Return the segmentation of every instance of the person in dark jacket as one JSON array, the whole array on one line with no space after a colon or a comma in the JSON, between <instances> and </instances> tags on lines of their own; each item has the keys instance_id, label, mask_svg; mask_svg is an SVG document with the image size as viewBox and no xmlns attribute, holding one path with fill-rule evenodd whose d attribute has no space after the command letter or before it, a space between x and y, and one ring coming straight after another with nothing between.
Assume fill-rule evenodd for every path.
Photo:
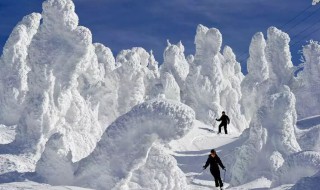
<instances>
[{"instance_id":1,"label":"person in dark jacket","mask_svg":"<svg viewBox=\"0 0 320 190\"><path fill-rule=\"evenodd\" d=\"M224 111L223 110L222 115L219 119L215 119L218 121L222 121L221 122L219 126L219 130L218 134L222 133L221 132L222 125L224 128L225 134L229 134L227 132L227 126L230 122L230 120L228 116L226 115Z\"/></svg>"},{"instance_id":2,"label":"person in dark jacket","mask_svg":"<svg viewBox=\"0 0 320 190\"><path fill-rule=\"evenodd\" d=\"M213 149L212 148L211 153L208 158L205 165L204 164L203 169L206 169L210 164L210 171L214 178L216 187L221 187L222 190L223 184L223 183L221 179L220 174L219 166L224 170L226 170L220 159L216 153L217 152Z\"/></svg>"}]
</instances>

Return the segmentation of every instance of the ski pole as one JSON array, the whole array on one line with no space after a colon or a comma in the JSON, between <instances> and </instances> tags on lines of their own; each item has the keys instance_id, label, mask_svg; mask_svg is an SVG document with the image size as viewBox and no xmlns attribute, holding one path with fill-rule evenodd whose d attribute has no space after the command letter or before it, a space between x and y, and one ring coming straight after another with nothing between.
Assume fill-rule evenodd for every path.
<instances>
[{"instance_id":1,"label":"ski pole","mask_svg":"<svg viewBox=\"0 0 320 190\"><path fill-rule=\"evenodd\" d=\"M226 171L226 169L224 169L224 177L223 181L225 181Z\"/></svg>"}]
</instances>

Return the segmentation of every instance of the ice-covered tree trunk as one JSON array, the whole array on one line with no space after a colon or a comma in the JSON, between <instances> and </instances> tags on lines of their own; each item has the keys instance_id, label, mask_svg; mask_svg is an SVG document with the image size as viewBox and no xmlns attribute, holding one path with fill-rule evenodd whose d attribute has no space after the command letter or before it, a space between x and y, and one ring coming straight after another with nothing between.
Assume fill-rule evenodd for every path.
<instances>
[{"instance_id":1,"label":"ice-covered tree trunk","mask_svg":"<svg viewBox=\"0 0 320 190\"><path fill-rule=\"evenodd\" d=\"M27 82L28 78L28 72L31 70L27 62L28 50L31 42L39 27L40 23L41 15L36 13L32 14L24 17L23 19L13 30L3 49L3 53L0 60L0 87L1 91L0 96L0 123L7 125L17 125L21 115L24 108L25 100L26 95L28 91L28 86Z\"/></svg>"},{"instance_id":2,"label":"ice-covered tree trunk","mask_svg":"<svg viewBox=\"0 0 320 190\"><path fill-rule=\"evenodd\" d=\"M297 83L294 88L295 95L297 96L297 110L299 118L303 118L312 116L320 114L320 107L317 105L320 105L320 87L319 89L320 83L320 46L318 42L311 42L303 48L303 53L305 60L303 64L303 70L298 74L298 78Z\"/></svg>"},{"instance_id":3,"label":"ice-covered tree trunk","mask_svg":"<svg viewBox=\"0 0 320 190\"><path fill-rule=\"evenodd\" d=\"M241 114L239 102L241 95L240 84L243 77L240 71L240 64L235 60L235 56L230 48L226 47L223 52L223 56L220 52L222 41L221 33L217 29L213 28L209 29L201 25L198 25L197 32L195 39L196 51L195 57L191 64L191 68L186 80L186 96L184 102L195 110L198 119L208 124L213 124L216 118L220 117L221 111L225 110L231 119L231 130L241 131L247 127L247 123L242 114Z\"/></svg>"}]
</instances>

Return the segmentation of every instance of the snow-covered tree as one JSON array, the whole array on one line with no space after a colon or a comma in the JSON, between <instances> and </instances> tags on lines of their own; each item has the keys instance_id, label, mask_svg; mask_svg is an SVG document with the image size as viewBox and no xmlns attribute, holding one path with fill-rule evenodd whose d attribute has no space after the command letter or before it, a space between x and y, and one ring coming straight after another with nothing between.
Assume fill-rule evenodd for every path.
<instances>
[{"instance_id":1,"label":"snow-covered tree","mask_svg":"<svg viewBox=\"0 0 320 190\"><path fill-rule=\"evenodd\" d=\"M293 88L294 93L297 97L297 110L299 118L303 118L312 116L319 115L320 111L319 105L320 103L320 87L319 89L320 83L320 44L312 40L309 44L303 47L303 57L304 55L303 71L299 72L298 75L296 84Z\"/></svg>"},{"instance_id":2,"label":"snow-covered tree","mask_svg":"<svg viewBox=\"0 0 320 190\"><path fill-rule=\"evenodd\" d=\"M205 26L199 25L197 29L196 38L195 36L196 53L194 59L191 64L189 74L186 80L186 97L184 98L184 102L195 110L197 118L198 119L208 124L213 124L216 118L218 118L224 109L231 119L231 130L240 131L247 127L247 123L242 114L241 114L239 101L241 97L241 93L240 86L243 76L240 70L240 66L238 62L236 62L235 56L230 47L226 47L221 55L220 51L222 42L222 36L218 29L213 28L209 29Z\"/></svg>"},{"instance_id":3,"label":"snow-covered tree","mask_svg":"<svg viewBox=\"0 0 320 190\"><path fill-rule=\"evenodd\" d=\"M13 30L3 49L3 53L0 60L0 89L3 91L0 94L0 123L7 125L17 125L21 115L24 108L25 103L26 95L29 89L27 83L30 67L27 62L28 53L28 49L32 40L38 29L40 24L41 15L37 13L32 14L24 17L23 19Z\"/></svg>"},{"instance_id":4,"label":"snow-covered tree","mask_svg":"<svg viewBox=\"0 0 320 190\"><path fill-rule=\"evenodd\" d=\"M180 97L176 97L178 98L176 99L181 99L181 97L185 97L184 96L185 88L185 83L187 76L189 73L189 65L185 57L184 52L184 47L180 41L177 45L171 44L168 40L168 44L164 52L164 63L161 65L160 70L161 77L162 75L169 76L165 73L167 73L171 74L176 82L179 86L179 91ZM164 87L167 84L163 84ZM182 94L180 94L181 91Z\"/></svg>"}]
</instances>

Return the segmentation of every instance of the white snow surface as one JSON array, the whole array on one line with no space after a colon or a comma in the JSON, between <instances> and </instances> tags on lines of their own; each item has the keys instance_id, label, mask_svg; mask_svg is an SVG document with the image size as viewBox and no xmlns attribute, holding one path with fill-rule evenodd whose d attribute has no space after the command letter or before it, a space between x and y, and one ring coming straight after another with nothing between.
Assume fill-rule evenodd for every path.
<instances>
[{"instance_id":1,"label":"white snow surface","mask_svg":"<svg viewBox=\"0 0 320 190\"><path fill-rule=\"evenodd\" d=\"M80 189L84 187L99 189L211 189L215 186L210 172L200 170L211 149L215 148L227 169L227 173L222 173L226 189L272 188L277 189L312 189L319 186L320 158L319 142L320 138L320 93L319 89L320 73L320 44L314 41L303 47L304 61L297 67L292 64L289 44L290 36L273 26L268 29L266 39L261 31L253 36L249 50L250 56L247 63L248 73L245 77L230 46L222 46L222 35L218 29L198 25L194 41L196 49L195 55L185 56L182 42L173 45L169 42L164 51L164 61L160 68L152 52L139 47L123 50L115 57L109 48L99 43L93 43L90 29L78 25L79 21L72 0L45 0L43 4L43 12L27 15L14 28L5 45L0 60L0 173L0 189ZM221 111L225 111L231 120L227 135L217 133L216 118L220 117Z\"/></svg>"}]
</instances>

